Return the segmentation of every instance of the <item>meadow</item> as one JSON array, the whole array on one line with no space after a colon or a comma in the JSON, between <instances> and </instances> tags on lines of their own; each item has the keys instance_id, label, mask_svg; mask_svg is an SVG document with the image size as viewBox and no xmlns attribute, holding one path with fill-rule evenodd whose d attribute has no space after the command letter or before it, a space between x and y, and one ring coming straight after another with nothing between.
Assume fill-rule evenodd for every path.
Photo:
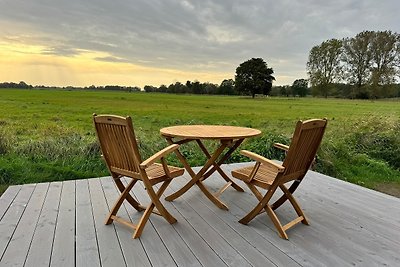
<instances>
[{"instance_id":1,"label":"meadow","mask_svg":"<svg viewBox=\"0 0 400 267\"><path fill-rule=\"evenodd\" d=\"M272 148L272 144L277 141L289 144L296 121L312 118L328 118L328 128L319 152L315 169L325 174L400 197L400 100L383 101L373 101L309 98L291 98L259 97L254 99L241 96L180 95L136 92L137 93L104 91L0 89L0 185L3 190L10 184L16 184L95 177L108 175L107 169L100 158L100 153L92 123L92 114L115 114L132 117L137 136L140 141L140 148L145 158L166 145L166 141L159 135L159 129L166 126L186 124L210 124L233 125L257 128L264 132L261 137L246 140L240 148L254 151L270 158L282 159L284 155ZM190 164L201 165L205 159L195 145L181 147ZM247 161L236 151L229 162ZM168 160L173 164L180 164L172 155ZM212 147L214 143L210 142L206 145Z\"/></svg>"}]
</instances>

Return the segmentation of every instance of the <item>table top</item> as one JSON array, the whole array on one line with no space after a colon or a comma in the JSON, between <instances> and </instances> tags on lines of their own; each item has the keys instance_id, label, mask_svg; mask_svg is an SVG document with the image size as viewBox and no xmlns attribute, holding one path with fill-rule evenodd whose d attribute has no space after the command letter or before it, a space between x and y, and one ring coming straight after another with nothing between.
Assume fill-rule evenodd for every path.
<instances>
[{"instance_id":1,"label":"table top","mask_svg":"<svg viewBox=\"0 0 400 267\"><path fill-rule=\"evenodd\" d=\"M239 139L257 136L261 134L261 130L244 127L231 126L215 125L180 125L178 126L174 126L162 128L160 132L163 136L172 137L177 137L195 139Z\"/></svg>"}]
</instances>

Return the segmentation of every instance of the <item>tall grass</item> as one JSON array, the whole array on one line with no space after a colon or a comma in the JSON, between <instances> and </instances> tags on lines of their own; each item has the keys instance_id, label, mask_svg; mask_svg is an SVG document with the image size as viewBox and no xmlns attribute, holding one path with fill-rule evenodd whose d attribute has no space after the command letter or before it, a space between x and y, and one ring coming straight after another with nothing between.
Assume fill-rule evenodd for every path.
<instances>
[{"instance_id":1,"label":"tall grass","mask_svg":"<svg viewBox=\"0 0 400 267\"><path fill-rule=\"evenodd\" d=\"M314 99L274 98L254 99L235 97L148 94L138 93L39 90L0 90L0 185L15 184L96 177L109 174L100 157L100 153L91 119L91 113L127 115L132 116L142 155L146 158L167 145L159 134L159 129L166 126L182 124L220 124L253 127L262 130L263 136L246 140L239 149L247 149L268 157L282 160L284 154L271 146L275 142L289 144L297 119L319 118L328 117L328 128L318 155L316 170L331 176L372 188L377 188L384 183L400 189L400 104L395 101L358 101L327 99ZM183 153L191 165L202 165L206 159L195 144L190 143L181 147ZM249 160L236 151L228 162L239 162ZM172 156L168 160L173 164L180 164L176 157ZM216 145L212 142L205 142L212 151Z\"/></svg>"}]
</instances>

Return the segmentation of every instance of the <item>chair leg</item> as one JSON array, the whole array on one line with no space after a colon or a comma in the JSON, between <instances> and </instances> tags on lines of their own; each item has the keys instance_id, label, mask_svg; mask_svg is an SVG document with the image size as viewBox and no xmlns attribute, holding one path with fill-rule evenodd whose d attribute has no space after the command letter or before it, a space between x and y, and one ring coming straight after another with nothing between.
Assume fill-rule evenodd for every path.
<instances>
[{"instance_id":1,"label":"chair leg","mask_svg":"<svg viewBox=\"0 0 400 267\"><path fill-rule=\"evenodd\" d=\"M145 187L147 192L150 196L151 202L145 211L139 222L133 235L133 238L137 238L140 237L149 218L151 213L152 213L154 208L157 208L157 210L160 214L162 216L171 224L172 224L178 221L165 209L165 208L162 204L159 199L166 189L172 180L168 180L164 182L156 193L151 185L147 185L145 182Z\"/></svg>"},{"instance_id":2,"label":"chair leg","mask_svg":"<svg viewBox=\"0 0 400 267\"><path fill-rule=\"evenodd\" d=\"M137 181L138 180L133 180L125 187L119 179L115 181L118 186L118 182L121 183L122 187L124 187L124 189L121 194L120 196L115 203L108 216L105 221L106 226L107 225L112 223L113 221L113 216L115 216L123 202L127 197L127 196L131 196L129 194L130 191ZM121 187L118 188L121 190ZM137 203L135 200L134 201Z\"/></svg>"},{"instance_id":3,"label":"chair leg","mask_svg":"<svg viewBox=\"0 0 400 267\"><path fill-rule=\"evenodd\" d=\"M303 211L298 203L289 190L290 189L287 189L285 185L281 185L280 187L285 194L295 210L298 216L303 218L302 219L301 222L306 225L309 225L309 223L305 216L305 215Z\"/></svg>"},{"instance_id":4,"label":"chair leg","mask_svg":"<svg viewBox=\"0 0 400 267\"><path fill-rule=\"evenodd\" d=\"M145 208L144 208L129 194L126 195L126 199L138 212L145 210ZM121 178L114 178L114 181L121 193L125 191L126 187L125 186L120 179Z\"/></svg>"},{"instance_id":5,"label":"chair leg","mask_svg":"<svg viewBox=\"0 0 400 267\"><path fill-rule=\"evenodd\" d=\"M270 206L270 205L267 204L265 207L265 209L268 215L271 219L274 225L277 230L280 237L284 239L288 239L288 236L283 228L283 227L279 220L277 216Z\"/></svg>"},{"instance_id":6,"label":"chair leg","mask_svg":"<svg viewBox=\"0 0 400 267\"><path fill-rule=\"evenodd\" d=\"M287 194L283 194L278 200L274 202L271 206L272 209L275 210L280 207L283 203L285 203L288 199L286 195ZM299 185L301 181L302 180L295 180L291 185L289 189L288 189L291 194L296 190Z\"/></svg>"},{"instance_id":7,"label":"chair leg","mask_svg":"<svg viewBox=\"0 0 400 267\"><path fill-rule=\"evenodd\" d=\"M288 239L288 237L280 221L275 213L271 207L268 203L276 189L277 188L270 188L265 196L263 197L261 193L255 186L251 184L246 184L249 188L259 201L259 202L255 208L247 215L238 222L245 224L246 224L256 216L261 213L262 210L264 209L272 221L274 225L277 230L280 237L284 239Z\"/></svg>"},{"instance_id":8,"label":"chair leg","mask_svg":"<svg viewBox=\"0 0 400 267\"><path fill-rule=\"evenodd\" d=\"M149 218L154 208L154 203L151 203L147 208L141 218L139 222L136 227L136 229L132 237L135 239L141 236L142 233L145 225Z\"/></svg>"},{"instance_id":9,"label":"chair leg","mask_svg":"<svg viewBox=\"0 0 400 267\"><path fill-rule=\"evenodd\" d=\"M149 194L152 201L160 214L171 224L172 224L178 221L166 210L166 209L162 203L161 204L160 198L172 180L167 180L161 185L156 194L153 188L154 187L147 188L147 190Z\"/></svg>"},{"instance_id":10,"label":"chair leg","mask_svg":"<svg viewBox=\"0 0 400 267\"><path fill-rule=\"evenodd\" d=\"M273 192L271 188L270 189L264 197L260 198L261 197L261 193L257 190L255 186L250 184L246 184L250 189L259 201L259 203L254 207L252 211L249 212L246 216L242 218L239 222L243 224L247 224L265 208L273 194Z\"/></svg>"}]
</instances>

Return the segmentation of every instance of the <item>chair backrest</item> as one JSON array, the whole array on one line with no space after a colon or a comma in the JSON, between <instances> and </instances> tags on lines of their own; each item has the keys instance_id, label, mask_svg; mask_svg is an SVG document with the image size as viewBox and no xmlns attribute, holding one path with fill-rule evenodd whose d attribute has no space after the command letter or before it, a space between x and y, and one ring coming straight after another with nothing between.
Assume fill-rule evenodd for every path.
<instances>
[{"instance_id":1,"label":"chair backrest","mask_svg":"<svg viewBox=\"0 0 400 267\"><path fill-rule=\"evenodd\" d=\"M297 179L302 179L310 167L313 162L323 137L327 123L327 119L311 119L313 120L299 121L296 125L295 131L285 159L283 163L285 170L281 177L285 180L284 182Z\"/></svg>"},{"instance_id":2,"label":"chair backrest","mask_svg":"<svg viewBox=\"0 0 400 267\"><path fill-rule=\"evenodd\" d=\"M98 115L94 114L93 119L96 132L104 158L109 169L112 174L122 175L126 175L131 177L140 178L140 172L139 165L142 161L139 152L132 124L132 121L130 117L123 117L112 115Z\"/></svg>"}]
</instances>

